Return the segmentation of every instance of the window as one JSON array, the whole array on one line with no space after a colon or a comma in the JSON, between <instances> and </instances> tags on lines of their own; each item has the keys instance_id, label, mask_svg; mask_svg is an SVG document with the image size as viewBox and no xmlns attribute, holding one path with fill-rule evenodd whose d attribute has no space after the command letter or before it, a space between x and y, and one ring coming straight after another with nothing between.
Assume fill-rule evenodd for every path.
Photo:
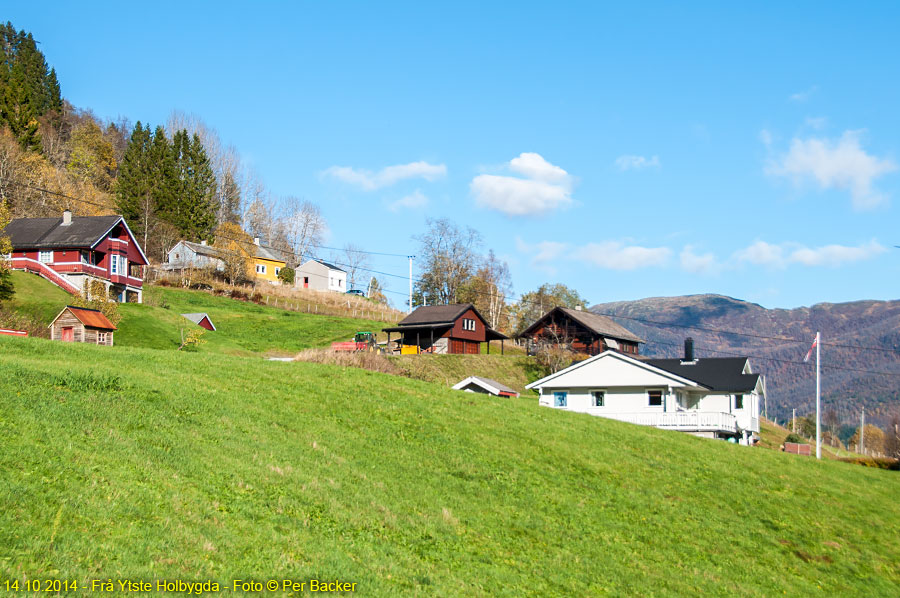
<instances>
[{"instance_id":1,"label":"window","mask_svg":"<svg viewBox=\"0 0 900 598\"><path fill-rule=\"evenodd\" d=\"M567 407L567 392L562 391L553 393L554 397L554 407Z\"/></svg>"},{"instance_id":2,"label":"window","mask_svg":"<svg viewBox=\"0 0 900 598\"><path fill-rule=\"evenodd\" d=\"M743 409L743 395L741 394L736 394L734 398L734 408L737 409Z\"/></svg>"},{"instance_id":3,"label":"window","mask_svg":"<svg viewBox=\"0 0 900 598\"><path fill-rule=\"evenodd\" d=\"M267 272L267 265L257 264L256 267L256 273L265 275Z\"/></svg>"},{"instance_id":4,"label":"window","mask_svg":"<svg viewBox=\"0 0 900 598\"><path fill-rule=\"evenodd\" d=\"M80 262L83 264L89 264L90 262L89 257L89 253L86 251L81 251L80 256Z\"/></svg>"},{"instance_id":5,"label":"window","mask_svg":"<svg viewBox=\"0 0 900 598\"><path fill-rule=\"evenodd\" d=\"M462 324L463 330L472 331L476 331L476 324L474 319L468 319L464 318Z\"/></svg>"},{"instance_id":6,"label":"window","mask_svg":"<svg viewBox=\"0 0 900 598\"><path fill-rule=\"evenodd\" d=\"M662 406L662 390L648 390L648 406Z\"/></svg>"},{"instance_id":7,"label":"window","mask_svg":"<svg viewBox=\"0 0 900 598\"><path fill-rule=\"evenodd\" d=\"M98 332L97 340L97 344L106 344L107 342L107 337L108 333L106 332Z\"/></svg>"},{"instance_id":8,"label":"window","mask_svg":"<svg viewBox=\"0 0 900 598\"><path fill-rule=\"evenodd\" d=\"M274 273L275 271L275 276L278 276L281 270L281 268L280 267L276 267Z\"/></svg>"},{"instance_id":9,"label":"window","mask_svg":"<svg viewBox=\"0 0 900 598\"><path fill-rule=\"evenodd\" d=\"M12 259L12 252L0 255L3 259L9 260Z\"/></svg>"},{"instance_id":10,"label":"window","mask_svg":"<svg viewBox=\"0 0 900 598\"><path fill-rule=\"evenodd\" d=\"M53 263L53 251L39 251L39 262L44 263Z\"/></svg>"},{"instance_id":11,"label":"window","mask_svg":"<svg viewBox=\"0 0 900 598\"><path fill-rule=\"evenodd\" d=\"M603 407L605 404L605 391L592 391L591 394L592 399L591 404L594 407Z\"/></svg>"},{"instance_id":12,"label":"window","mask_svg":"<svg viewBox=\"0 0 900 598\"><path fill-rule=\"evenodd\" d=\"M119 274L119 255L111 255L110 270L110 274Z\"/></svg>"}]
</instances>

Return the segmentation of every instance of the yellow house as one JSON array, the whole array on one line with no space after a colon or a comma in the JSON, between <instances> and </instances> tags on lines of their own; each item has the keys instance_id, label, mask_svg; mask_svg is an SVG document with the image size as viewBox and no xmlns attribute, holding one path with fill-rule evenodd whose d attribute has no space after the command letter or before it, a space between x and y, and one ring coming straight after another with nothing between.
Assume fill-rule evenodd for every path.
<instances>
[{"instance_id":1,"label":"yellow house","mask_svg":"<svg viewBox=\"0 0 900 598\"><path fill-rule=\"evenodd\" d=\"M268 248L260 246L260 242L259 238L254 238L254 254L251 261L254 276L258 279L276 283L280 282L277 277L280 272L281 268L285 267L286 263L276 252Z\"/></svg>"}]
</instances>

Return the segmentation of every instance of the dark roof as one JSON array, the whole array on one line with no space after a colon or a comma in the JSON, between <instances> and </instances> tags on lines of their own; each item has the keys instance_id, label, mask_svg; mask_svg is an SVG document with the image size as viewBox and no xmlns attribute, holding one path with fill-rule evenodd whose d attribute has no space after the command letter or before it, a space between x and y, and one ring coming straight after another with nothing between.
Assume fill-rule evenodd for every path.
<instances>
[{"instance_id":1,"label":"dark roof","mask_svg":"<svg viewBox=\"0 0 900 598\"><path fill-rule=\"evenodd\" d=\"M192 250L197 254L215 258L222 258L222 252L219 248L198 243L183 240L179 242Z\"/></svg>"},{"instance_id":2,"label":"dark roof","mask_svg":"<svg viewBox=\"0 0 900 598\"><path fill-rule=\"evenodd\" d=\"M254 257L264 259L275 261L286 262L283 256L276 250L262 246L254 245Z\"/></svg>"},{"instance_id":3,"label":"dark roof","mask_svg":"<svg viewBox=\"0 0 900 598\"><path fill-rule=\"evenodd\" d=\"M471 378L481 382L492 386L496 388L502 392L512 393L518 395L519 393L513 389L505 385L494 380L481 377L477 376L471 376Z\"/></svg>"},{"instance_id":4,"label":"dark roof","mask_svg":"<svg viewBox=\"0 0 900 598\"><path fill-rule=\"evenodd\" d=\"M101 216L73 217L69 225L62 225L62 218L24 218L11 220L3 232L9 237L14 249L63 248L89 248L102 239L103 235L113 228L122 217L113 215L111 216Z\"/></svg>"},{"instance_id":5,"label":"dark roof","mask_svg":"<svg viewBox=\"0 0 900 598\"><path fill-rule=\"evenodd\" d=\"M436 324L452 324L468 310L473 308L484 323L484 318L475 310L474 305L470 304L460 304L421 306L416 309L397 324L401 327L413 325Z\"/></svg>"},{"instance_id":6,"label":"dark roof","mask_svg":"<svg viewBox=\"0 0 900 598\"><path fill-rule=\"evenodd\" d=\"M693 362L684 362L679 359L645 359L644 363L698 383L712 390L727 392L749 392L755 388L760 374L744 374L743 369L747 361L747 357L730 357L728 358L701 358Z\"/></svg>"},{"instance_id":7,"label":"dark roof","mask_svg":"<svg viewBox=\"0 0 900 598\"><path fill-rule=\"evenodd\" d=\"M323 265L332 270L340 271L341 272L345 272L343 269L331 263L316 259L312 261L315 261Z\"/></svg>"},{"instance_id":8,"label":"dark roof","mask_svg":"<svg viewBox=\"0 0 900 598\"><path fill-rule=\"evenodd\" d=\"M608 317L590 312L563 307L555 307L546 313L522 332L520 336L526 336L545 319L555 312L561 312L565 315L599 336L607 337L618 340L623 340L638 343L646 342L618 324Z\"/></svg>"},{"instance_id":9,"label":"dark roof","mask_svg":"<svg viewBox=\"0 0 900 598\"><path fill-rule=\"evenodd\" d=\"M419 307L398 323L397 327L383 328L383 332L396 332L445 328L451 327L466 311L472 309L485 326L486 330L486 340L496 340L507 339L508 337L490 328L486 320L471 303L466 304L459 304L424 306Z\"/></svg>"}]
</instances>

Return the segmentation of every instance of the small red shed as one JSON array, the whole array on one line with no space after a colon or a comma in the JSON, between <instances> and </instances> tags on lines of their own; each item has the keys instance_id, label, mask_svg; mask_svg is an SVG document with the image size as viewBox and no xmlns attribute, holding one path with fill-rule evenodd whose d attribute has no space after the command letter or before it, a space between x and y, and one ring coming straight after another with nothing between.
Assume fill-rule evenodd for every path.
<instances>
[{"instance_id":1,"label":"small red shed","mask_svg":"<svg viewBox=\"0 0 900 598\"><path fill-rule=\"evenodd\" d=\"M57 340L67 342L80 342L93 344L113 346L113 333L117 329L101 311L97 310L72 306L67 306L54 318L49 327L51 331L51 340Z\"/></svg>"},{"instance_id":2,"label":"small red shed","mask_svg":"<svg viewBox=\"0 0 900 598\"><path fill-rule=\"evenodd\" d=\"M215 331L216 329L207 313L186 313L181 315L204 329L211 331Z\"/></svg>"}]
</instances>

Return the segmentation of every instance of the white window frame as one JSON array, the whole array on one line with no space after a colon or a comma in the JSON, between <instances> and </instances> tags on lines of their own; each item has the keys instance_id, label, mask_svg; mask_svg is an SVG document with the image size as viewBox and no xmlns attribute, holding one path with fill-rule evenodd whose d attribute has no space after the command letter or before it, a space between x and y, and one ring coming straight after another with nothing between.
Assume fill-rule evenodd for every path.
<instances>
[{"instance_id":1,"label":"white window frame","mask_svg":"<svg viewBox=\"0 0 900 598\"><path fill-rule=\"evenodd\" d=\"M553 391L553 407L566 408L567 406L567 401L568 391Z\"/></svg>"},{"instance_id":2,"label":"white window frame","mask_svg":"<svg viewBox=\"0 0 900 598\"><path fill-rule=\"evenodd\" d=\"M257 274L261 274L264 275L267 273L267 269L266 265L262 264L256 264L256 270Z\"/></svg>"},{"instance_id":3,"label":"white window frame","mask_svg":"<svg viewBox=\"0 0 900 598\"><path fill-rule=\"evenodd\" d=\"M97 340L97 344L106 344L108 332L98 332Z\"/></svg>"},{"instance_id":4,"label":"white window frame","mask_svg":"<svg viewBox=\"0 0 900 598\"><path fill-rule=\"evenodd\" d=\"M600 408L605 407L605 398L607 393L605 389L595 389L590 391L591 399L591 406ZM599 404L597 404L597 396L599 393L600 399Z\"/></svg>"},{"instance_id":5,"label":"white window frame","mask_svg":"<svg viewBox=\"0 0 900 598\"><path fill-rule=\"evenodd\" d=\"M276 277L280 274L281 268L276 266L274 272Z\"/></svg>"},{"instance_id":6,"label":"white window frame","mask_svg":"<svg viewBox=\"0 0 900 598\"><path fill-rule=\"evenodd\" d=\"M52 249L51 251L39 251L38 260L40 263L49 264L55 263Z\"/></svg>"},{"instance_id":7,"label":"white window frame","mask_svg":"<svg viewBox=\"0 0 900 598\"><path fill-rule=\"evenodd\" d=\"M464 318L463 321L463 330L470 331L476 331L476 324L474 319Z\"/></svg>"}]
</instances>

